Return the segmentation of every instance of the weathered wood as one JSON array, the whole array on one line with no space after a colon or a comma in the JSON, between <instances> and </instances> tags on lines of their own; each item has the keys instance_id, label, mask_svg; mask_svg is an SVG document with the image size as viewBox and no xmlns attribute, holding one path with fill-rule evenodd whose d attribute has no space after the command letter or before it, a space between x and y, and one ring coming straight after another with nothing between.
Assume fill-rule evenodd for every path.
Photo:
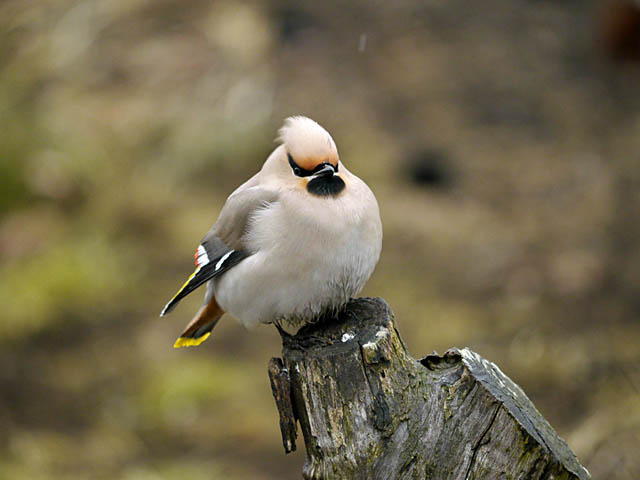
<instances>
[{"instance_id":1,"label":"weathered wood","mask_svg":"<svg viewBox=\"0 0 640 480\"><path fill-rule=\"evenodd\" d=\"M290 392L291 392L290 379L288 372L279 358L272 358L269 363L268 371L273 395L278 409L280 420L280 427L285 453L290 453L296 450L296 445L295 441L297 437L296 420L293 411Z\"/></svg>"},{"instance_id":2,"label":"weathered wood","mask_svg":"<svg viewBox=\"0 0 640 480\"><path fill-rule=\"evenodd\" d=\"M383 299L364 299L352 300L338 318L302 328L295 336L283 336L283 364L273 372L276 376L289 375L292 410L287 405L286 392L274 393L280 414L288 426L282 430L285 447L292 441L290 413L294 413L301 425L307 452L303 473L304 479L589 479L589 474L578 462L574 454L537 410L519 387L501 372L497 366L467 349L451 349L442 356L433 353L419 362L410 357L395 328L391 311Z\"/></svg>"}]
</instances>

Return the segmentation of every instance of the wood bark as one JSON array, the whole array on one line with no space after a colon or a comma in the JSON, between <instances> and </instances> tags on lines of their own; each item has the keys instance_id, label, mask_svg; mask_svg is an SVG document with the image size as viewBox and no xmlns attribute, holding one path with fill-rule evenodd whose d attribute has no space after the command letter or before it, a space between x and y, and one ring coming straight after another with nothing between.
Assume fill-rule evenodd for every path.
<instances>
[{"instance_id":1,"label":"wood bark","mask_svg":"<svg viewBox=\"0 0 640 480\"><path fill-rule=\"evenodd\" d=\"M285 452L295 450L296 422L300 423L307 451L303 474L304 479L581 479L591 478L571 450L536 409L520 387L503 374L497 366L469 349L451 349L441 356L434 353L418 361L409 356L395 326L390 308L383 300L362 298L350 302L337 318L304 327L295 336L283 335L283 359L271 359L269 372L279 414Z\"/></svg>"}]
</instances>

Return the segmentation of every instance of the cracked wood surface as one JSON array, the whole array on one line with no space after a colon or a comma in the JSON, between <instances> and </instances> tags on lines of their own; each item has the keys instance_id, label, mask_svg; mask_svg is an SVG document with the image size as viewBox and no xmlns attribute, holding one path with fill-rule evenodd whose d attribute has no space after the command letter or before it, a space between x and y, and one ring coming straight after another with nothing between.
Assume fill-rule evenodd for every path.
<instances>
[{"instance_id":1,"label":"cracked wood surface","mask_svg":"<svg viewBox=\"0 0 640 480\"><path fill-rule=\"evenodd\" d=\"M304 479L589 479L589 475L563 440L559 437L518 386L502 373L496 365L467 349L451 349L442 356L432 354L419 361L410 357L395 328L391 311L383 300L363 298L351 301L343 312L335 319L304 327L294 336L283 336L283 360L273 359L268 368L279 413L285 451L295 450L295 421L300 423L307 451L307 459L303 469Z\"/></svg>"}]
</instances>

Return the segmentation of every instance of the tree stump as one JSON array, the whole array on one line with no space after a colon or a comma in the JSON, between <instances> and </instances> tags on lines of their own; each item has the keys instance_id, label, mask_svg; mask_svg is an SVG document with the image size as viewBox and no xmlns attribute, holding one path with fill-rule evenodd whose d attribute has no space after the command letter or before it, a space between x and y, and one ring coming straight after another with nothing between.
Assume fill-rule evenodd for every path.
<instances>
[{"instance_id":1,"label":"tree stump","mask_svg":"<svg viewBox=\"0 0 640 480\"><path fill-rule=\"evenodd\" d=\"M390 307L381 299L361 298L350 302L337 318L304 327L295 336L283 335L283 359L271 359L269 373L279 414L285 452L295 451L296 421L300 423L307 451L303 474L305 479L587 479L591 477L569 448L537 410L518 385L505 376L497 366L468 349L451 349L442 356L432 354L419 361L411 358L395 328Z\"/></svg>"}]
</instances>

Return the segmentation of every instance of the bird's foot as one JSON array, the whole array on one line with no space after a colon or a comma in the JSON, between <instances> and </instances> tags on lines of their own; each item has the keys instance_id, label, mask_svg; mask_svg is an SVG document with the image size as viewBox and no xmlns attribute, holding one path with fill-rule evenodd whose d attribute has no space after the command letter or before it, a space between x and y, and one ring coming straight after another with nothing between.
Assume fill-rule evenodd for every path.
<instances>
[{"instance_id":1,"label":"bird's foot","mask_svg":"<svg viewBox=\"0 0 640 480\"><path fill-rule=\"evenodd\" d=\"M282 326L279 320L274 320L273 323L280 335L283 340L287 338L291 338L292 335L287 332Z\"/></svg>"}]
</instances>

